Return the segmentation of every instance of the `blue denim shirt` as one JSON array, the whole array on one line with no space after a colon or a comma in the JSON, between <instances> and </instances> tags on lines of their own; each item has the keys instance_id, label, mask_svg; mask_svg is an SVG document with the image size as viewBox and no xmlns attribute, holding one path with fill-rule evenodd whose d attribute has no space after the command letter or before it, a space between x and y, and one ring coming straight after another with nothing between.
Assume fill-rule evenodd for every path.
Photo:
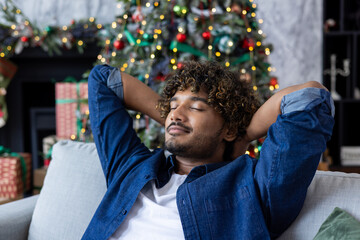
<instances>
[{"instance_id":1,"label":"blue denim shirt","mask_svg":"<svg viewBox=\"0 0 360 240\"><path fill-rule=\"evenodd\" d=\"M284 96L281 105L282 113L268 131L268 135L263 145L260 159L256 160L247 155L240 156L234 161L223 162L195 167L189 174L185 181L178 189L176 199L185 239L268 239L278 237L295 219L302 207L308 187L315 173L321 155L331 135L334 122L332 115L334 110L330 94L325 90L314 88L307 88ZM91 124L98 152L107 183L107 191L82 239L108 239L120 225L133 205L140 191L147 182L154 179L159 189L167 183L173 171L175 158L171 156L165 158L163 150L157 149L151 153L141 142L132 127L133 123L122 102L123 92L120 72L115 68L104 65L94 67L89 78L89 101Z\"/></svg>"}]
</instances>

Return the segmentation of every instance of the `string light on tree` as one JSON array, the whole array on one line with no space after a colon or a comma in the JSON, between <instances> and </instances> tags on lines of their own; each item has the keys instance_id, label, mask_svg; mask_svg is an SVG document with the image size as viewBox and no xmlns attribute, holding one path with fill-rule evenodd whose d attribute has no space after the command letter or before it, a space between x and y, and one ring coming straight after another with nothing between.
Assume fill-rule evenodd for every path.
<instances>
[{"instance_id":1,"label":"string light on tree","mask_svg":"<svg viewBox=\"0 0 360 240\"><path fill-rule=\"evenodd\" d=\"M146 81L155 90L159 92L163 85L163 79L174 70L183 67L183 62L190 60L205 59L219 61L225 66L233 70L241 72L242 79L253 84L260 97L265 101L272 93L268 86L272 86L275 90L278 84L270 84L271 75L274 71L268 62L268 57L272 50L272 45L264 43L265 35L259 26L263 23L264 19L257 19L257 5L251 0L237 0L231 1L205 0L197 1L117 0L116 8L121 12L111 23L99 23L94 16L84 20L72 20L68 26L49 26L45 29L39 28L24 17L22 12L16 13L16 8L11 11L11 3L2 12L11 19L22 20L10 22L3 32L15 40L8 38L9 44L0 43L0 56L7 57L13 54L18 43L29 46L41 46L51 52L56 52L65 47L69 49L75 47L80 50L86 47L88 42L98 42L103 47L97 58L97 64L105 63L115 66L120 66L121 70L141 79ZM155 147L161 145L160 136L155 132L151 135L144 134L140 137ZM147 129L159 129L152 121ZM26 44L22 41L23 37L29 38ZM137 129L139 133L145 129Z\"/></svg>"}]
</instances>

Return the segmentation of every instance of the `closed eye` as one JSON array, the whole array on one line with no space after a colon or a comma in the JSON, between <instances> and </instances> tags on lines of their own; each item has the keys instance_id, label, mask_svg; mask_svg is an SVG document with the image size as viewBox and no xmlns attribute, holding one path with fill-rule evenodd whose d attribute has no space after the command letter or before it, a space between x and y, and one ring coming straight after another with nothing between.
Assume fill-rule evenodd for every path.
<instances>
[{"instance_id":1,"label":"closed eye","mask_svg":"<svg viewBox=\"0 0 360 240\"><path fill-rule=\"evenodd\" d=\"M204 110L200 108L190 107L190 109L198 111L202 111Z\"/></svg>"}]
</instances>

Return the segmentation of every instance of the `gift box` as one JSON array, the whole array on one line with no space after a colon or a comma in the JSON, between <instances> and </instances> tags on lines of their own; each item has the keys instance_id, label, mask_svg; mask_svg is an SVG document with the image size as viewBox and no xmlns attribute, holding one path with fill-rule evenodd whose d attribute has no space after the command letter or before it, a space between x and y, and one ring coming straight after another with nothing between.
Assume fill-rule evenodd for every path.
<instances>
[{"instance_id":1,"label":"gift box","mask_svg":"<svg viewBox=\"0 0 360 240\"><path fill-rule=\"evenodd\" d=\"M19 200L23 198L23 195L21 194L17 196L18 197L12 198L0 197L0 205L12 202L18 200Z\"/></svg>"},{"instance_id":2,"label":"gift box","mask_svg":"<svg viewBox=\"0 0 360 240\"><path fill-rule=\"evenodd\" d=\"M34 187L33 192L34 196L35 194L39 194L43 185L44 180L47 172L47 168L45 167L44 167L34 170L34 176L33 181Z\"/></svg>"},{"instance_id":3,"label":"gift box","mask_svg":"<svg viewBox=\"0 0 360 240\"><path fill-rule=\"evenodd\" d=\"M89 129L89 119L88 96L88 86L87 82L59 82L55 84L56 104L56 135L58 139L66 139L81 140L85 140L85 136L91 135L87 132Z\"/></svg>"},{"instance_id":4,"label":"gift box","mask_svg":"<svg viewBox=\"0 0 360 240\"><path fill-rule=\"evenodd\" d=\"M0 156L0 198L18 198L22 193L31 189L31 155L27 153L23 153L19 154L13 153L9 154L7 153Z\"/></svg>"}]
</instances>

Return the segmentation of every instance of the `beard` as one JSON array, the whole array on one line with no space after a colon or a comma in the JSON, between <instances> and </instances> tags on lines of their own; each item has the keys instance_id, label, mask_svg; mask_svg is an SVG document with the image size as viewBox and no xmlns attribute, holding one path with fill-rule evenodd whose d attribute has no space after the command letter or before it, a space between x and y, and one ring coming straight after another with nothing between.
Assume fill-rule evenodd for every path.
<instances>
[{"instance_id":1,"label":"beard","mask_svg":"<svg viewBox=\"0 0 360 240\"><path fill-rule=\"evenodd\" d=\"M175 139L171 137L165 141L165 149L176 156L187 158L202 159L209 158L214 155L217 150L217 147L220 143L220 136L222 132L223 127L212 135L204 134L205 133L198 134L192 138L192 139L185 143L178 143Z\"/></svg>"}]
</instances>

